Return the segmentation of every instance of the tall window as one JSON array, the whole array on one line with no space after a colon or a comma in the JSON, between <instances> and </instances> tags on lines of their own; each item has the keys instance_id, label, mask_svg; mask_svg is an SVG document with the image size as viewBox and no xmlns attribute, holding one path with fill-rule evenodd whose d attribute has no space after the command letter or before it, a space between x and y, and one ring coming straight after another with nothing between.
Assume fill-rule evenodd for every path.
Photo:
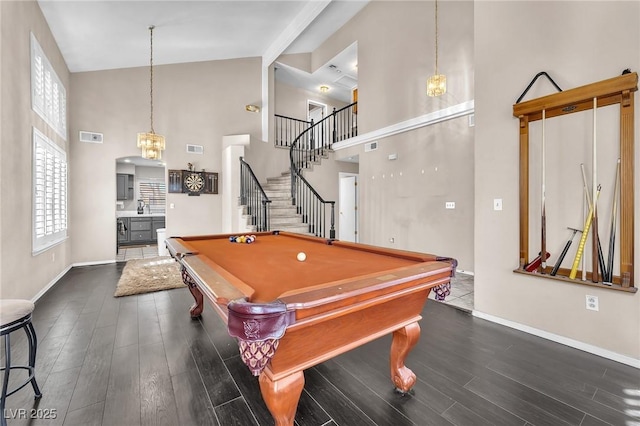
<instances>
[{"instance_id":1,"label":"tall window","mask_svg":"<svg viewBox=\"0 0 640 426\"><path fill-rule=\"evenodd\" d=\"M150 213L165 213L166 191L166 184L164 181L148 179L138 181L140 199L144 200L145 204L149 206Z\"/></svg>"},{"instance_id":2,"label":"tall window","mask_svg":"<svg viewBox=\"0 0 640 426\"><path fill-rule=\"evenodd\" d=\"M62 137L66 140L67 136L66 107L66 90L54 70L34 35L31 33L31 77L32 109L50 126Z\"/></svg>"},{"instance_id":3,"label":"tall window","mask_svg":"<svg viewBox=\"0 0 640 426\"><path fill-rule=\"evenodd\" d=\"M67 166L66 153L39 131L33 127L33 217L32 250L34 254L42 251L53 245L63 241L67 235Z\"/></svg>"}]
</instances>

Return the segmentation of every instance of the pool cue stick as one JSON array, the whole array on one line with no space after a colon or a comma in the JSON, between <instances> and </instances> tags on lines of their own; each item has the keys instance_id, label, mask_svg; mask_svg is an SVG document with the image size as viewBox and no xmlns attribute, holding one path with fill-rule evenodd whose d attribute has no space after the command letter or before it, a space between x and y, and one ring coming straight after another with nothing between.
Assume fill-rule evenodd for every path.
<instances>
[{"instance_id":1,"label":"pool cue stick","mask_svg":"<svg viewBox=\"0 0 640 426\"><path fill-rule=\"evenodd\" d=\"M597 264L602 272L603 278L606 274L606 267L602 250L602 248L597 230L595 227L595 208L592 203L584 170L584 166L585 165L581 164L581 168L583 180L583 184L585 195L586 200L590 207L594 209L594 216L592 226L594 226L594 232L596 233L597 243L597 250L598 260Z\"/></svg>"},{"instance_id":2,"label":"pool cue stick","mask_svg":"<svg viewBox=\"0 0 640 426\"><path fill-rule=\"evenodd\" d=\"M568 251L577 232L582 232L582 231L574 228L568 227L569 230L573 231L570 238L569 239L563 249L550 274L551 276L555 276L565 257Z\"/></svg>"},{"instance_id":3,"label":"pool cue stick","mask_svg":"<svg viewBox=\"0 0 640 426\"><path fill-rule=\"evenodd\" d=\"M590 229L593 216L593 210L591 206L590 206L586 221L583 230L579 245L576 253L572 267L569 277L571 279L575 279L577 272L578 266L584 250L584 248L589 230ZM596 194L596 199L599 197L600 189L599 185Z\"/></svg>"},{"instance_id":4,"label":"pool cue stick","mask_svg":"<svg viewBox=\"0 0 640 426\"><path fill-rule=\"evenodd\" d=\"M611 217L610 235L608 255L608 263L606 280L605 281L612 284L613 274L613 268L615 245L615 239L617 216L617 205L619 188L620 172L620 159L617 160L616 176Z\"/></svg>"},{"instance_id":5,"label":"pool cue stick","mask_svg":"<svg viewBox=\"0 0 640 426\"><path fill-rule=\"evenodd\" d=\"M587 195L583 194L582 199L582 223L584 224L586 221L586 213L588 208L586 202L586 196ZM581 262L581 277L582 281L586 281L586 274L585 259L586 258L582 257ZM583 167L582 165L581 163L581 167Z\"/></svg>"},{"instance_id":6,"label":"pool cue stick","mask_svg":"<svg viewBox=\"0 0 640 426\"><path fill-rule=\"evenodd\" d=\"M545 148L545 126L546 110L542 109L542 132L541 155L541 250L540 255L541 261L539 270L540 274L545 272L547 255L546 246L546 208L545 204L546 190L546 171Z\"/></svg>"},{"instance_id":7,"label":"pool cue stick","mask_svg":"<svg viewBox=\"0 0 640 426\"><path fill-rule=\"evenodd\" d=\"M597 105L597 98L593 97L593 115L592 164L592 188L593 194L592 198L593 202L593 215L592 224L593 228L592 241L592 282L596 283L599 281L598 266L599 253L598 248L598 232L597 209L597 205L595 196L597 181L597 138L596 127Z\"/></svg>"}]
</instances>

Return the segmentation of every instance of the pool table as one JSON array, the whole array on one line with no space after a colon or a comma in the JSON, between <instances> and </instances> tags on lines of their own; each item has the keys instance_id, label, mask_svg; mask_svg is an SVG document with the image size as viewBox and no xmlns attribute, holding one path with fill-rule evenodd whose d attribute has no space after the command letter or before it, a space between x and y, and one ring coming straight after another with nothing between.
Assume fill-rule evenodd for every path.
<instances>
[{"instance_id":1,"label":"pool table","mask_svg":"<svg viewBox=\"0 0 640 426\"><path fill-rule=\"evenodd\" d=\"M451 258L326 239L284 232L258 232L253 243L230 242L229 235L174 237L166 240L167 251L181 264L183 278L195 300L190 312L193 319L201 316L205 297L225 322L230 335L237 338L242 359L259 381L262 396L277 425L292 425L304 383L304 370L331 358L389 333L393 335L390 353L391 380L399 392L409 392L416 380L415 374L404 365L405 358L419 339L421 311L432 288L440 299L448 293L451 277L455 271L456 261ZM302 251L307 259L301 262L296 255Z\"/></svg>"}]
</instances>

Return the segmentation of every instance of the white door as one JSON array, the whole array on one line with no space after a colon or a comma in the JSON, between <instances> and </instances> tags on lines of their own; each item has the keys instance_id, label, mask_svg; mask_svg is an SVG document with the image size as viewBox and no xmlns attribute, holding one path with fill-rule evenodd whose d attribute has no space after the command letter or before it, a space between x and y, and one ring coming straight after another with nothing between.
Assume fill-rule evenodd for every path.
<instances>
[{"instance_id":1,"label":"white door","mask_svg":"<svg viewBox=\"0 0 640 426\"><path fill-rule=\"evenodd\" d=\"M357 242L357 175L349 174L351 175L341 175L339 181L339 234L338 239L344 241Z\"/></svg>"}]
</instances>

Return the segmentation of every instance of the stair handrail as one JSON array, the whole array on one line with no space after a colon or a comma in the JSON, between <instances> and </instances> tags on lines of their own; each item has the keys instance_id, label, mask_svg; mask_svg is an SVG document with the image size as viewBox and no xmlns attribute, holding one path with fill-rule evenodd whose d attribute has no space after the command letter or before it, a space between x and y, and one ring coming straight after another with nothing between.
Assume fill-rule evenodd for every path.
<instances>
[{"instance_id":1,"label":"stair handrail","mask_svg":"<svg viewBox=\"0 0 640 426\"><path fill-rule=\"evenodd\" d=\"M328 116L314 124L304 131L292 142L290 149L291 188L292 204L296 206L297 213L302 215L303 223L307 223L309 227L309 232L317 236L325 237L326 225L326 204L330 205L330 238L335 240L335 201L330 201L324 200L308 181L304 177L301 172L302 167L296 167L303 164L303 153L307 154L313 150L313 148L301 149L297 147L302 139L310 136L309 142L313 142L312 135L306 135L331 116ZM298 154L298 162L294 158L294 151Z\"/></svg>"},{"instance_id":2,"label":"stair handrail","mask_svg":"<svg viewBox=\"0 0 640 426\"><path fill-rule=\"evenodd\" d=\"M271 201L266 194L254 173L250 165L245 161L243 157L239 157L240 163L240 204L247 207L247 213L251 218L251 224L255 226L257 231L270 231L270 217L269 212Z\"/></svg>"},{"instance_id":3,"label":"stair handrail","mask_svg":"<svg viewBox=\"0 0 640 426\"><path fill-rule=\"evenodd\" d=\"M291 139L300 134L302 130L307 129L312 122L305 120L278 114L274 114L274 145L281 147L291 147Z\"/></svg>"},{"instance_id":4,"label":"stair handrail","mask_svg":"<svg viewBox=\"0 0 640 426\"><path fill-rule=\"evenodd\" d=\"M274 114L275 120L275 129L274 142L275 146L284 147L290 147L289 137L293 134L298 135L310 127L317 126L310 138L321 153L325 149L330 149L333 143L353 137L357 135L357 115L355 111L358 102L354 102L339 109L333 108L333 111L321 120L316 123L312 120L308 121L278 114ZM320 145L315 142L320 140Z\"/></svg>"}]
</instances>

